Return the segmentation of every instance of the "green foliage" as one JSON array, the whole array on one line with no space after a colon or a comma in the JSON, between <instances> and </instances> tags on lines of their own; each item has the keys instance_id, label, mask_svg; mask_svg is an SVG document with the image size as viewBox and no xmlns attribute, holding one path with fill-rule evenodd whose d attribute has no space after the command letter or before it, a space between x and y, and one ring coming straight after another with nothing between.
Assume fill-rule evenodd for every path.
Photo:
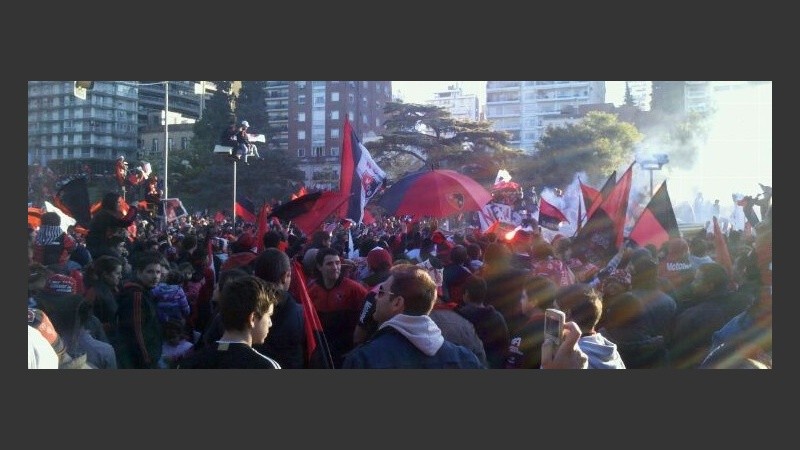
<instances>
[{"instance_id":1,"label":"green foliage","mask_svg":"<svg viewBox=\"0 0 800 450\"><path fill-rule=\"evenodd\" d=\"M643 136L633 125L619 121L616 115L602 112L590 112L585 118L574 124L568 124L563 127L549 127L536 145L537 151L535 155L518 159L515 178L526 180L537 186L546 186L564 189L578 172L586 172L588 179L584 182L599 183L604 181L611 172L623 164L634 162L634 145L642 140Z\"/></svg>"},{"instance_id":2,"label":"green foliage","mask_svg":"<svg viewBox=\"0 0 800 450\"><path fill-rule=\"evenodd\" d=\"M480 183L490 171L492 181L498 167L503 166L522 151L507 146L508 133L491 130L491 123L484 121L466 121L454 119L446 109L436 106L397 102L388 102L384 108L386 130L379 140L365 144L378 164L388 169L390 177L396 179L406 173L425 166L452 169L475 175ZM468 172L479 163L480 171L473 173ZM399 166L395 163L400 160L404 163Z\"/></svg>"},{"instance_id":3,"label":"green foliage","mask_svg":"<svg viewBox=\"0 0 800 450\"><path fill-rule=\"evenodd\" d=\"M253 133L266 134L266 113L263 104L263 82L244 82L238 98L234 98L230 93L231 81L216 81L219 90L206 102L206 109L201 120L196 123L194 129L195 134L187 150L170 152L169 196L179 196L188 210L202 209L231 211L233 206L234 164L226 154L213 154L213 149L223 131L231 121L248 120ZM259 152L263 159L249 158L249 166L241 162L236 168L236 193L247 196L259 207L264 201L285 200L296 190L295 181L303 179L304 175L297 167L296 158L292 158L286 151L268 150L260 143ZM236 108L235 116L231 106L235 102Z\"/></svg>"}]
</instances>

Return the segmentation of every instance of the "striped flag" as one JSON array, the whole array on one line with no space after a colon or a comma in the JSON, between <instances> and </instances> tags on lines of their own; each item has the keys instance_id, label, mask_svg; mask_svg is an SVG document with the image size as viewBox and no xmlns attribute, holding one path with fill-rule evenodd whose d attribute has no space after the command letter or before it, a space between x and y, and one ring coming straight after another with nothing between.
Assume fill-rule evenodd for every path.
<instances>
[{"instance_id":1,"label":"striped flag","mask_svg":"<svg viewBox=\"0 0 800 450\"><path fill-rule=\"evenodd\" d=\"M242 218L246 222L255 223L257 219L256 216L256 209L254 203L248 198L242 195L237 195L234 214Z\"/></svg>"},{"instance_id":2,"label":"striped flag","mask_svg":"<svg viewBox=\"0 0 800 450\"><path fill-rule=\"evenodd\" d=\"M386 174L375 162L366 147L361 144L346 115L344 125L343 134L339 193L344 196L349 196L348 200L338 211L339 217L352 219L356 224L362 223L366 203L380 190L387 178Z\"/></svg>"},{"instance_id":3,"label":"striped flag","mask_svg":"<svg viewBox=\"0 0 800 450\"><path fill-rule=\"evenodd\" d=\"M641 247L652 244L657 248L661 248L661 245L670 239L680 237L680 232L670 198L667 189L667 183L664 181L650 200L636 221L630 232L629 237L631 240Z\"/></svg>"}]
</instances>

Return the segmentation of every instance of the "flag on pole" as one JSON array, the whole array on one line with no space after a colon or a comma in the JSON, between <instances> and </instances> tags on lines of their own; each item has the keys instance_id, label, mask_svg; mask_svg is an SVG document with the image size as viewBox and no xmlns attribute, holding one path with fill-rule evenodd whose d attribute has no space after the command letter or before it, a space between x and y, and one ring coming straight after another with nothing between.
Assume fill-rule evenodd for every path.
<instances>
[{"instance_id":1,"label":"flag on pole","mask_svg":"<svg viewBox=\"0 0 800 450\"><path fill-rule=\"evenodd\" d=\"M362 223L365 205L379 190L383 186L386 179L386 174L375 162L366 147L360 142L346 115L345 117L343 134L339 192L342 196L346 196L348 200L338 211L339 217L352 219L356 224Z\"/></svg>"},{"instance_id":2,"label":"flag on pole","mask_svg":"<svg viewBox=\"0 0 800 450\"><path fill-rule=\"evenodd\" d=\"M629 234L629 238L639 246L643 247L649 244L653 245L657 248L661 248L662 244L672 238L676 238L680 237L680 232L672 204L667 189L667 182L663 181L640 215L636 220Z\"/></svg>"},{"instance_id":3,"label":"flag on pole","mask_svg":"<svg viewBox=\"0 0 800 450\"><path fill-rule=\"evenodd\" d=\"M164 213L166 217L166 221L169 222L176 220L181 217L188 215L188 213L182 203L178 198L170 198L162 200L164 207Z\"/></svg>"},{"instance_id":4,"label":"flag on pole","mask_svg":"<svg viewBox=\"0 0 800 450\"><path fill-rule=\"evenodd\" d=\"M242 195L238 195L235 204L235 215L240 217L246 222L256 223L256 211L254 203L248 198Z\"/></svg>"},{"instance_id":5,"label":"flag on pole","mask_svg":"<svg viewBox=\"0 0 800 450\"><path fill-rule=\"evenodd\" d=\"M622 243L625 220L627 213L628 200L632 183L632 176L633 162L611 191L608 196L601 201L594 214L590 216L586 223L576 235L579 247L586 253L585 257L594 264L605 264L619 249Z\"/></svg>"},{"instance_id":6,"label":"flag on pole","mask_svg":"<svg viewBox=\"0 0 800 450\"><path fill-rule=\"evenodd\" d=\"M84 176L73 179L62 186L56 193L54 200L54 205L64 213L69 216L75 219L76 223L82 227L88 229L91 220L90 205L87 178Z\"/></svg>"},{"instance_id":7,"label":"flag on pole","mask_svg":"<svg viewBox=\"0 0 800 450\"><path fill-rule=\"evenodd\" d=\"M304 323L306 338L306 362L308 368L333 369L334 366L328 343L315 307L311 300L306 288L306 278L301 265L294 257L292 260L292 273L289 290L292 295L301 305L303 309Z\"/></svg>"},{"instance_id":8,"label":"flag on pole","mask_svg":"<svg viewBox=\"0 0 800 450\"><path fill-rule=\"evenodd\" d=\"M307 235L311 235L329 216L347 204L348 196L344 196L339 193L331 191L320 191L302 196L274 208L268 217L276 217L282 220L293 222L297 228Z\"/></svg>"},{"instance_id":9,"label":"flag on pole","mask_svg":"<svg viewBox=\"0 0 800 450\"><path fill-rule=\"evenodd\" d=\"M538 221L540 226L558 232L561 222L569 222L565 215L557 208L543 198L540 198L539 207L539 216Z\"/></svg>"},{"instance_id":10,"label":"flag on pole","mask_svg":"<svg viewBox=\"0 0 800 450\"><path fill-rule=\"evenodd\" d=\"M597 195L593 198L591 204L587 206L587 210L586 219L589 220L599 207L602 202L609 196L617 184L616 178L617 172L613 171L601 189L599 190Z\"/></svg>"}]
</instances>

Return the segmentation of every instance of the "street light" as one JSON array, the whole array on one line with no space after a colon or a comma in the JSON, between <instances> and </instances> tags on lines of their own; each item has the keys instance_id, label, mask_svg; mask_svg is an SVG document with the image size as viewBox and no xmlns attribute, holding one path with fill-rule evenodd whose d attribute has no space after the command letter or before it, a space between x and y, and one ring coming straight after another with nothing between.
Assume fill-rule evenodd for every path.
<instances>
[{"instance_id":1,"label":"street light","mask_svg":"<svg viewBox=\"0 0 800 450\"><path fill-rule=\"evenodd\" d=\"M653 170L661 170L663 165L668 163L669 159L668 155L664 154L654 154L652 159L640 161L641 168L650 172L650 194L652 198L654 189L653 180Z\"/></svg>"},{"instance_id":2,"label":"street light","mask_svg":"<svg viewBox=\"0 0 800 450\"><path fill-rule=\"evenodd\" d=\"M168 164L169 142L168 119L169 121L169 81L163 81L147 83L141 83L137 81L137 86L151 86L163 84L165 86L164 121L164 136L165 140L164 145L164 171L163 175L164 185L164 191L163 198L168 199Z\"/></svg>"}]
</instances>

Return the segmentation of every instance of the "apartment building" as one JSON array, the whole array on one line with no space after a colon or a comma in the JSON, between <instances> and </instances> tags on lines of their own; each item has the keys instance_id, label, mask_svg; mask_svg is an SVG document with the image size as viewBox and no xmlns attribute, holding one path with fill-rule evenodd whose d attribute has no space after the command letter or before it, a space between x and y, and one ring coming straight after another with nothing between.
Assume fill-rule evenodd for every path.
<instances>
[{"instance_id":1,"label":"apartment building","mask_svg":"<svg viewBox=\"0 0 800 450\"><path fill-rule=\"evenodd\" d=\"M433 93L434 98L426 101L426 104L437 106L446 109L454 119L476 121L480 119L479 100L477 94L464 94L462 88L456 84L448 86L447 90Z\"/></svg>"},{"instance_id":2,"label":"apartment building","mask_svg":"<svg viewBox=\"0 0 800 450\"><path fill-rule=\"evenodd\" d=\"M531 154L535 151L535 143L540 139L549 121L567 115L574 115L581 105L605 103L605 81L487 81L485 114L487 119L493 123L495 129L510 133L509 145L519 148Z\"/></svg>"},{"instance_id":3,"label":"apartment building","mask_svg":"<svg viewBox=\"0 0 800 450\"><path fill-rule=\"evenodd\" d=\"M298 159L298 166L305 174L305 185L313 189L338 189L343 126L344 118L348 118L358 137L364 142L375 138L383 132L383 108L391 99L391 81L267 81L265 99L269 125L267 132L268 148L278 148L287 150Z\"/></svg>"},{"instance_id":4,"label":"apartment building","mask_svg":"<svg viewBox=\"0 0 800 450\"><path fill-rule=\"evenodd\" d=\"M52 165L56 168L81 160L89 164L97 174L111 168L117 155L129 155L135 152L137 145L137 131L138 91L135 81L95 81L93 87L85 100L78 98L74 95L74 81L28 81L28 164Z\"/></svg>"}]
</instances>

